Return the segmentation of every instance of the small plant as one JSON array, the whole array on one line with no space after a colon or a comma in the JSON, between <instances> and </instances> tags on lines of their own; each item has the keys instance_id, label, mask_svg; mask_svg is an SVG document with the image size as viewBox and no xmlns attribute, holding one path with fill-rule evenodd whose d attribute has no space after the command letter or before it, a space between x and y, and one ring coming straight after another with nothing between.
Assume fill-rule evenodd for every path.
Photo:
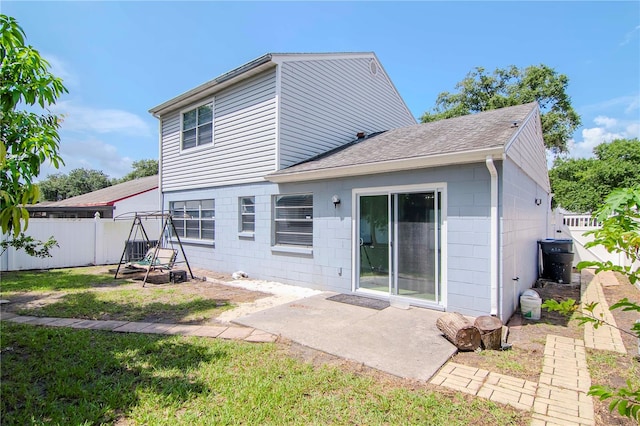
<instances>
[{"instance_id":1,"label":"small plant","mask_svg":"<svg viewBox=\"0 0 640 426\"><path fill-rule=\"evenodd\" d=\"M606 387L597 385L591 386L590 390L588 394L597 397L601 400L612 399L609 405L609 410L612 411L616 408L620 415L639 420L640 416L640 388L632 389L631 381L627 380L627 386L612 390Z\"/></svg>"},{"instance_id":2,"label":"small plant","mask_svg":"<svg viewBox=\"0 0 640 426\"><path fill-rule=\"evenodd\" d=\"M52 257L50 250L54 247L60 247L52 235L45 243L30 236L26 236L24 233L20 233L19 235L10 240L4 240L0 242L0 248L2 248L1 255L10 247L13 247L17 250L23 249L29 255L33 257L43 258Z\"/></svg>"}]
</instances>

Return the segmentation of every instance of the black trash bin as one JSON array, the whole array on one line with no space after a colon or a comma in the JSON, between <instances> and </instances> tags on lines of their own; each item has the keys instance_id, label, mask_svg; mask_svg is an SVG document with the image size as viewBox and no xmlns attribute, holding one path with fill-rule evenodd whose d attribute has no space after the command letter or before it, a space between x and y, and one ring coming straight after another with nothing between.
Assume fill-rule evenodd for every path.
<instances>
[{"instance_id":1,"label":"black trash bin","mask_svg":"<svg viewBox=\"0 0 640 426\"><path fill-rule=\"evenodd\" d=\"M538 241L542 252L542 261L543 265L542 278L550 279L560 283L570 284L572 275L572 267L574 255L572 251L574 241L565 239L561 240L547 239Z\"/></svg>"},{"instance_id":2,"label":"black trash bin","mask_svg":"<svg viewBox=\"0 0 640 426\"><path fill-rule=\"evenodd\" d=\"M573 240L569 239L547 239L538 241L543 254L554 253L571 253L573 246Z\"/></svg>"}]
</instances>

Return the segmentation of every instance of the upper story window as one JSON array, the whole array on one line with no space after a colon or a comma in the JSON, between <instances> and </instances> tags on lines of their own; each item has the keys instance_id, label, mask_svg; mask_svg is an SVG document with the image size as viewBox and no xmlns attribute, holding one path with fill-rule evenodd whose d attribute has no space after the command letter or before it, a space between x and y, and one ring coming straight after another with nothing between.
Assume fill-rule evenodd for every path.
<instances>
[{"instance_id":1,"label":"upper story window","mask_svg":"<svg viewBox=\"0 0 640 426\"><path fill-rule=\"evenodd\" d=\"M282 195L274 197L274 222L275 244L308 247L312 247L313 243L313 194L298 194L296 195Z\"/></svg>"},{"instance_id":2,"label":"upper story window","mask_svg":"<svg viewBox=\"0 0 640 426\"><path fill-rule=\"evenodd\" d=\"M212 198L207 200L174 201L170 203L170 212L172 215L173 223L180 238L195 239L213 241L215 240L215 202Z\"/></svg>"},{"instance_id":3,"label":"upper story window","mask_svg":"<svg viewBox=\"0 0 640 426\"><path fill-rule=\"evenodd\" d=\"M239 197L240 205L240 232L249 232L253 233L255 230L255 197L252 196L248 197Z\"/></svg>"},{"instance_id":4,"label":"upper story window","mask_svg":"<svg viewBox=\"0 0 640 426\"><path fill-rule=\"evenodd\" d=\"M182 150L213 143L213 101L182 113Z\"/></svg>"}]
</instances>

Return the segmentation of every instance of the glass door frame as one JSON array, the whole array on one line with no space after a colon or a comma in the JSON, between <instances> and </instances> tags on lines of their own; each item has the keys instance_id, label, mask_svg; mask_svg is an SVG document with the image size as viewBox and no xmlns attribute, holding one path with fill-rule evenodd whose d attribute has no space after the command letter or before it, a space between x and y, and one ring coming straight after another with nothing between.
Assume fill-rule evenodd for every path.
<instances>
[{"instance_id":1,"label":"glass door frame","mask_svg":"<svg viewBox=\"0 0 640 426\"><path fill-rule=\"evenodd\" d=\"M352 188L352 292L365 294L374 297L386 299L392 301L396 300L413 305L427 307L444 311L447 305L447 185L444 181L439 183L360 188ZM437 277L436 292L440 297L439 301L432 301L393 294L393 290L397 288L397 251L394 239L397 235L397 195L407 193L419 193L422 192L434 192L436 197L440 193L439 215L435 214L439 220L440 232L436 232L436 242L440 247L440 263L436 262ZM386 195L388 200L389 234L388 240L389 248L389 289L387 293L359 287L360 275L360 196ZM437 220L435 226L439 226Z\"/></svg>"}]
</instances>

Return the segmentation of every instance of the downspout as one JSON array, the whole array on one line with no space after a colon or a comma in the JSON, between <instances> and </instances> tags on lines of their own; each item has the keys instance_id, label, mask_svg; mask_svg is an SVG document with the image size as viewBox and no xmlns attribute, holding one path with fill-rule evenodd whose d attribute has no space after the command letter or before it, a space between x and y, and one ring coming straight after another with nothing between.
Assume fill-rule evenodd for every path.
<instances>
[{"instance_id":1,"label":"downspout","mask_svg":"<svg viewBox=\"0 0 640 426\"><path fill-rule=\"evenodd\" d=\"M164 198L162 186L162 154L163 156L162 149L162 121L161 117L154 115L158 120L158 149L159 153L158 160L158 186L159 192L160 212L163 213L164 211Z\"/></svg>"},{"instance_id":2,"label":"downspout","mask_svg":"<svg viewBox=\"0 0 640 426\"><path fill-rule=\"evenodd\" d=\"M499 297L498 290L498 213L498 174L491 156L486 156L486 166L491 176L490 187L490 276L490 291L491 309L490 314L497 316L499 311L498 306Z\"/></svg>"}]
</instances>

